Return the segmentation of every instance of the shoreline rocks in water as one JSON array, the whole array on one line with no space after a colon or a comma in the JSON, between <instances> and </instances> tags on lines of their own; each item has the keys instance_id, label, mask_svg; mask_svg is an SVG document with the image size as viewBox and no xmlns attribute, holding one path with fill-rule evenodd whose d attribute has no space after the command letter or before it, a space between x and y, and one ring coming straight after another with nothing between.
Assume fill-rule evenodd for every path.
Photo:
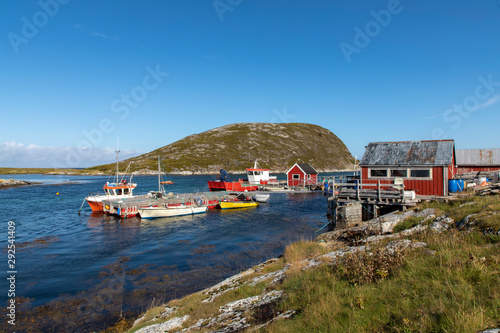
<instances>
[{"instance_id":1,"label":"shoreline rocks in water","mask_svg":"<svg viewBox=\"0 0 500 333\"><path fill-rule=\"evenodd\" d=\"M35 185L39 185L40 183L35 182L31 182L22 180L8 179L0 179L0 189L4 189L13 187L26 186Z\"/></svg>"}]
</instances>

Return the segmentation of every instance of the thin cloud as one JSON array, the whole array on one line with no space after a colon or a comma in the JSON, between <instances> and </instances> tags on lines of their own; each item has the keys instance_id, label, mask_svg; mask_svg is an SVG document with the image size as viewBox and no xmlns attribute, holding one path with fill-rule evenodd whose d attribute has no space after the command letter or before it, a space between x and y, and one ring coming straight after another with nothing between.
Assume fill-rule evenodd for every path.
<instances>
[{"instance_id":1,"label":"thin cloud","mask_svg":"<svg viewBox=\"0 0 500 333\"><path fill-rule=\"evenodd\" d=\"M491 99L482 104L477 106L472 112L475 112L500 102L500 95L498 95L491 98Z\"/></svg>"},{"instance_id":2,"label":"thin cloud","mask_svg":"<svg viewBox=\"0 0 500 333\"><path fill-rule=\"evenodd\" d=\"M71 147L46 147L33 144L24 144L13 141L0 143L0 167L49 168L53 167L64 168L82 168L111 163L116 159L115 148L103 148L83 147L79 148ZM120 153L120 160L125 159L139 155L139 152L132 150L122 150Z\"/></svg>"},{"instance_id":3,"label":"thin cloud","mask_svg":"<svg viewBox=\"0 0 500 333\"><path fill-rule=\"evenodd\" d=\"M103 33L93 32L92 31L91 35L94 36L106 39L117 40L118 40L118 38L114 36L110 36Z\"/></svg>"},{"instance_id":4,"label":"thin cloud","mask_svg":"<svg viewBox=\"0 0 500 333\"><path fill-rule=\"evenodd\" d=\"M478 105L470 110L470 112L476 112L486 108L500 102L500 95L498 95L491 98L485 102L481 104ZM447 112L443 112L443 113L432 116L427 117L425 118L426 120L438 118L443 117L446 113Z\"/></svg>"},{"instance_id":5,"label":"thin cloud","mask_svg":"<svg viewBox=\"0 0 500 333\"><path fill-rule=\"evenodd\" d=\"M92 36L93 36L106 39L114 40L118 40L118 37L114 36L106 35L108 34L92 31L91 31L85 28L81 25L80 24L76 24L72 27L75 29L79 30Z\"/></svg>"}]
</instances>

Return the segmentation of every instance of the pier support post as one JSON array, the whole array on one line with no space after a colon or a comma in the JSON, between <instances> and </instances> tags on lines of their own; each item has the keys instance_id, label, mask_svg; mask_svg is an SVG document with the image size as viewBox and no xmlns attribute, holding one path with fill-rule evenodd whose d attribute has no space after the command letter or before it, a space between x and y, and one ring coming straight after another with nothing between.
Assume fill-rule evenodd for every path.
<instances>
[{"instance_id":1,"label":"pier support post","mask_svg":"<svg viewBox=\"0 0 500 333\"><path fill-rule=\"evenodd\" d=\"M377 183L377 196L379 203L381 200L381 194L380 179Z\"/></svg>"}]
</instances>

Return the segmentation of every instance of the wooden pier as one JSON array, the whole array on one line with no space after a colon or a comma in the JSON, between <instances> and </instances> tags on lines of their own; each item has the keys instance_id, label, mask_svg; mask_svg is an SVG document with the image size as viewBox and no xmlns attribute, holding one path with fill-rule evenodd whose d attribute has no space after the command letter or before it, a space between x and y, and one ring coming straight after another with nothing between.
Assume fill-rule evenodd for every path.
<instances>
[{"instance_id":1,"label":"wooden pier","mask_svg":"<svg viewBox=\"0 0 500 333\"><path fill-rule=\"evenodd\" d=\"M352 223L357 222L349 216L345 216L346 213L362 217L358 222L369 220L392 211L399 210L404 210L411 206L415 206L419 201L416 197L414 191L404 191L404 185L400 184L382 184L379 182L376 184L363 184L358 182L338 183L333 179L328 182L329 191L326 192L328 196L328 202L327 215L330 221L335 225L342 220ZM356 212L352 209L344 209L342 216L339 216L339 209L344 206L355 202L360 204L361 213Z\"/></svg>"}]
</instances>

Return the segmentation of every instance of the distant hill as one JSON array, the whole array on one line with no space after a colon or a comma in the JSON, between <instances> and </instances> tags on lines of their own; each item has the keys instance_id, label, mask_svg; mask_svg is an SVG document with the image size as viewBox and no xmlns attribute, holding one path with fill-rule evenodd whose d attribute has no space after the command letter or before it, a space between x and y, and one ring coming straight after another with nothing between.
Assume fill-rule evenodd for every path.
<instances>
[{"instance_id":1,"label":"distant hill","mask_svg":"<svg viewBox=\"0 0 500 333\"><path fill-rule=\"evenodd\" d=\"M199 174L218 173L221 168L226 169L229 173L241 172L252 165L256 159L262 168L268 168L274 172L286 172L295 162L303 162L310 163L317 171L328 171L344 169L351 169L354 159L343 142L329 130L316 125L301 123L238 123L224 126L186 137L178 141L145 154L120 162L120 170L124 172L126 167L132 160L131 171L142 173L157 170L157 160L159 155L167 172L177 174ZM86 169L106 172L114 170L116 164L111 163Z\"/></svg>"}]
</instances>

